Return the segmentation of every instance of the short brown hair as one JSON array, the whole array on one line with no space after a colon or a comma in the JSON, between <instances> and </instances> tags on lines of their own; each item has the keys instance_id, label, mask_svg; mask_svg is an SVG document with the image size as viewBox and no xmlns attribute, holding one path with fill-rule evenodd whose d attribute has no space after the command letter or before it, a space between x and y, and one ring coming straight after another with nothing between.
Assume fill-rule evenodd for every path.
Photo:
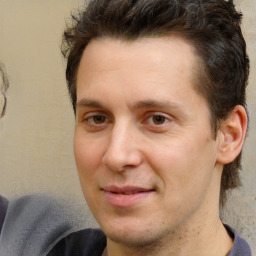
<instances>
[{"instance_id":1,"label":"short brown hair","mask_svg":"<svg viewBox=\"0 0 256 256\"><path fill-rule=\"evenodd\" d=\"M62 46L62 52L67 61L66 77L69 91L74 110L76 106L76 75L84 49L91 40L102 37L108 37L126 40L135 40L142 37L157 37L165 35L177 34L188 40L194 45L202 63L198 78L197 90L207 99L211 113L212 125L215 134L221 121L225 120L236 105L246 106L245 97L245 91L248 80L249 70L249 61L246 51L246 44L240 28L242 14L237 12L232 1L216 0L90 0L84 10L72 16L72 24L64 31ZM224 166L221 183L220 203L224 204L227 190L240 186L239 170L241 166L241 153L233 162Z\"/></svg>"}]
</instances>

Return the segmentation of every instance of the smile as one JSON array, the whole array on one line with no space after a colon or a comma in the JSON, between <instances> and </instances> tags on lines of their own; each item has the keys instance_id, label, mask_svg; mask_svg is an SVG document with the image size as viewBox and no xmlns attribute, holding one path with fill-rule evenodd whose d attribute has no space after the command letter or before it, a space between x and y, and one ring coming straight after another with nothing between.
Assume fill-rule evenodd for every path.
<instances>
[{"instance_id":1,"label":"smile","mask_svg":"<svg viewBox=\"0 0 256 256\"><path fill-rule=\"evenodd\" d=\"M103 194L106 200L111 206L123 208L127 207L131 207L141 203L150 195L156 190L144 188L131 186L122 187L110 186L109 186L102 189Z\"/></svg>"}]
</instances>

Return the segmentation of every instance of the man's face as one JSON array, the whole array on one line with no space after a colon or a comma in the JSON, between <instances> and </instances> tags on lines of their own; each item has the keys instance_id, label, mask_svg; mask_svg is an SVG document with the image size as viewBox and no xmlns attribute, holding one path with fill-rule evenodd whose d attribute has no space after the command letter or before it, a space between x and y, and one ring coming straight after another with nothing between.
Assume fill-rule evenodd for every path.
<instances>
[{"instance_id":1,"label":"man's face","mask_svg":"<svg viewBox=\"0 0 256 256\"><path fill-rule=\"evenodd\" d=\"M211 128L209 108L205 99L194 90L193 79L196 66L194 48L184 40L176 37L142 39L130 42L112 39L101 39L92 41L84 51L77 76L77 112L74 145L75 157L83 193L94 215L107 236L115 241L132 245L145 245L174 234L179 230L188 230L188 226L199 228L207 216L217 212L221 167L216 162L218 139L214 140Z\"/></svg>"}]
</instances>

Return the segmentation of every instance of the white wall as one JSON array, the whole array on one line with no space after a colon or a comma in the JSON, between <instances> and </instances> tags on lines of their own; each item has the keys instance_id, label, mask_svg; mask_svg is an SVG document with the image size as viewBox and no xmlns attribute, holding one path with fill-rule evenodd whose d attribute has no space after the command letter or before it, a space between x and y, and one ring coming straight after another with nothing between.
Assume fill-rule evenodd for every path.
<instances>
[{"instance_id":1,"label":"white wall","mask_svg":"<svg viewBox=\"0 0 256 256\"><path fill-rule=\"evenodd\" d=\"M81 196L78 180L73 159L72 142L74 118L69 101L64 78L65 66L60 53L60 43L63 30L65 25L64 18L70 16L70 10L78 6L79 0L5 0L0 0L0 61L5 64L10 82L10 87L7 94L8 100L8 107L7 114L1 122L0 170L1 168L0 192L8 196L12 196L35 191L43 191L66 194L71 197Z\"/></svg>"},{"instance_id":2,"label":"white wall","mask_svg":"<svg viewBox=\"0 0 256 256\"><path fill-rule=\"evenodd\" d=\"M8 100L7 114L0 122L0 168L1 172L0 187L0 193L10 198L18 195L36 192L48 192L60 195L75 201L83 208L84 200L80 188L73 157L72 143L74 119L66 88L64 76L65 64L62 59L59 48L62 34L65 25L64 18L69 17L71 9L76 8L84 1L80 0L0 0L0 61L4 63L10 80L10 87L7 94ZM240 231L243 236L254 246L254 253L256 253L256 237L255 233L256 225L256 159L255 155L256 149L256 118L255 114L256 108L256 74L255 70L256 66L256 2L252 0L237 0L238 9L242 10L244 14L244 33L248 43L248 51L251 58L251 74L248 94L250 117L250 131L246 143L244 153L244 168L242 173L244 185L242 189L233 193L224 212L225 219Z\"/></svg>"}]
</instances>

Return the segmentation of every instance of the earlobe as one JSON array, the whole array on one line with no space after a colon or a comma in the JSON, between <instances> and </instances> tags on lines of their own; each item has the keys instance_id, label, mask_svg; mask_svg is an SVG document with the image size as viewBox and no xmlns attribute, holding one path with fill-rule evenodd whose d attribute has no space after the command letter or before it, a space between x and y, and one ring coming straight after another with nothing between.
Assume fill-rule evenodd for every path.
<instances>
[{"instance_id":1,"label":"earlobe","mask_svg":"<svg viewBox=\"0 0 256 256\"><path fill-rule=\"evenodd\" d=\"M238 104L232 111L226 120L222 123L218 133L218 138L219 142L218 147L217 162L223 164L227 164L233 161L239 154L241 152L245 137L247 128L247 114L244 107Z\"/></svg>"}]
</instances>

